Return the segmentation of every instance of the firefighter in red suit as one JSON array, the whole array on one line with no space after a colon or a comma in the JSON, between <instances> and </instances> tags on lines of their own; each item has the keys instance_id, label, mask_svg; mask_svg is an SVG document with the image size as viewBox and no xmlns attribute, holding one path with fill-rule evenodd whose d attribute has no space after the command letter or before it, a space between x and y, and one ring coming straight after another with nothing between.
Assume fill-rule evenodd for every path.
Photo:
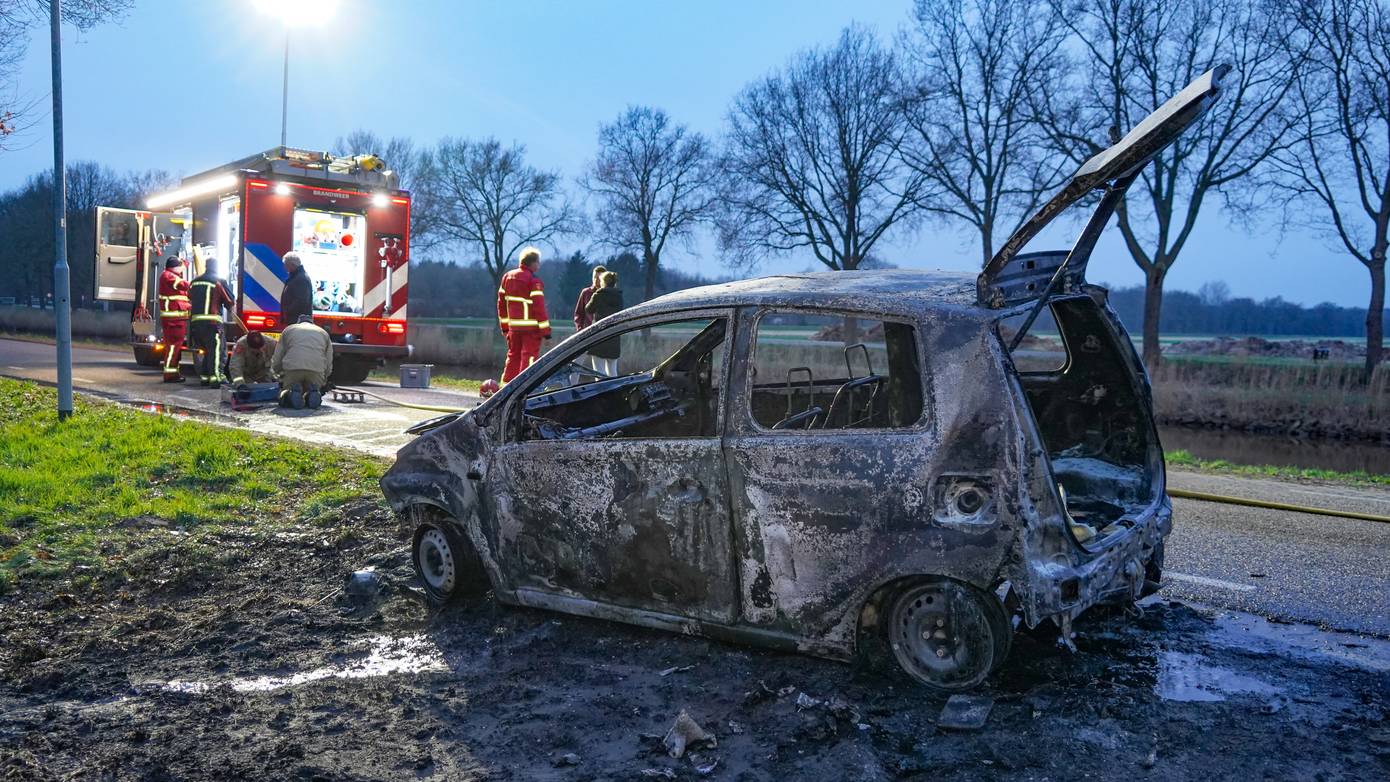
<instances>
[{"instance_id":1,"label":"firefighter in red suit","mask_svg":"<svg viewBox=\"0 0 1390 782\"><path fill-rule=\"evenodd\" d=\"M540 263L540 250L528 246L519 253L519 266L503 275L498 293L497 306L499 325L506 338L508 347L506 364L501 380L503 384L507 383L539 357L542 340L550 338L551 330L544 299L543 285L537 273Z\"/></svg>"},{"instance_id":2,"label":"firefighter in red suit","mask_svg":"<svg viewBox=\"0 0 1390 782\"><path fill-rule=\"evenodd\" d=\"M191 307L189 292L190 286L181 273L183 261L175 257L167 260L158 283L158 301L164 357L163 380L167 383L178 383L185 382L180 370L180 359L187 332Z\"/></svg>"}]
</instances>

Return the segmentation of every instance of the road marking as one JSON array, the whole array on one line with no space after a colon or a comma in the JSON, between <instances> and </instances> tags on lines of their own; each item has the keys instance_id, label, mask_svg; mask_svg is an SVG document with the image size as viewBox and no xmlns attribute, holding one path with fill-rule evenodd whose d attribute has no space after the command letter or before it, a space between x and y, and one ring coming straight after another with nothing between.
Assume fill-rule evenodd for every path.
<instances>
[{"instance_id":1,"label":"road marking","mask_svg":"<svg viewBox=\"0 0 1390 782\"><path fill-rule=\"evenodd\" d=\"M91 384L95 384L97 381L77 376L74 375L72 379L79 382Z\"/></svg>"},{"instance_id":2,"label":"road marking","mask_svg":"<svg viewBox=\"0 0 1390 782\"><path fill-rule=\"evenodd\" d=\"M1220 589L1243 592L1250 592L1255 590L1255 586L1217 579L1174 572L1164 572L1164 576L1171 579Z\"/></svg>"}]
</instances>

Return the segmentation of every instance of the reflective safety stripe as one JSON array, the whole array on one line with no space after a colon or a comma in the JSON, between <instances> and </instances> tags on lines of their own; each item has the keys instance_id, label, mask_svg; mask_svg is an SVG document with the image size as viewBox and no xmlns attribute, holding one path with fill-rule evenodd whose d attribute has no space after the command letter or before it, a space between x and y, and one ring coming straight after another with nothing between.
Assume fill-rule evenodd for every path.
<instances>
[{"instance_id":1,"label":"reflective safety stripe","mask_svg":"<svg viewBox=\"0 0 1390 782\"><path fill-rule=\"evenodd\" d=\"M187 319L189 314L188 310L162 310L160 313L160 317L164 318Z\"/></svg>"},{"instance_id":2,"label":"reflective safety stripe","mask_svg":"<svg viewBox=\"0 0 1390 782\"><path fill-rule=\"evenodd\" d=\"M529 294L531 298L541 297L545 296L543 290L534 290Z\"/></svg>"},{"instance_id":3,"label":"reflective safety stripe","mask_svg":"<svg viewBox=\"0 0 1390 782\"><path fill-rule=\"evenodd\" d=\"M204 314L202 315L195 315L190 319L194 321L221 321L222 317L217 314Z\"/></svg>"},{"instance_id":4,"label":"reflective safety stripe","mask_svg":"<svg viewBox=\"0 0 1390 782\"><path fill-rule=\"evenodd\" d=\"M547 319L547 321L542 321L537 324L539 328L544 329L550 329L550 323Z\"/></svg>"},{"instance_id":5,"label":"reflective safety stripe","mask_svg":"<svg viewBox=\"0 0 1390 782\"><path fill-rule=\"evenodd\" d=\"M525 297L510 296L510 295L505 297L507 301L513 301L529 305L531 301Z\"/></svg>"},{"instance_id":6,"label":"reflective safety stripe","mask_svg":"<svg viewBox=\"0 0 1390 782\"><path fill-rule=\"evenodd\" d=\"M536 321L532 319L514 319L509 321L509 326L539 326L540 324Z\"/></svg>"}]
</instances>

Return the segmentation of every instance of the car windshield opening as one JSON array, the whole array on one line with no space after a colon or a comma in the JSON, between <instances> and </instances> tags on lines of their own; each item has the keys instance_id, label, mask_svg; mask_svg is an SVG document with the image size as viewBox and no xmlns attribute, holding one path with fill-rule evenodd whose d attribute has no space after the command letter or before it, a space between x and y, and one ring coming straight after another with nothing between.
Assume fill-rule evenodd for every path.
<instances>
[{"instance_id":1,"label":"car windshield opening","mask_svg":"<svg viewBox=\"0 0 1390 782\"><path fill-rule=\"evenodd\" d=\"M719 402L725 359L727 322L725 318L678 321L640 326L591 343L567 356L526 392L521 435L522 440L585 440L592 439L713 437L718 432Z\"/></svg>"}]
</instances>

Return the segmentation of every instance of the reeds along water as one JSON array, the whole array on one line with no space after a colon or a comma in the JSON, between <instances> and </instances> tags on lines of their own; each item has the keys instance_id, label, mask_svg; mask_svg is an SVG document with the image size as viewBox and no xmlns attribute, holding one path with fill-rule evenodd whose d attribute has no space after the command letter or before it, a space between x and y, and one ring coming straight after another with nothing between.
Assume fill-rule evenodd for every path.
<instances>
[{"instance_id":1,"label":"reeds along water","mask_svg":"<svg viewBox=\"0 0 1390 782\"><path fill-rule=\"evenodd\" d=\"M1390 440L1390 364L1382 363L1367 381L1361 364L1305 361L1285 363L1168 359L1150 371L1155 397L1155 412L1161 423L1212 426L1307 436L1376 440Z\"/></svg>"}]
</instances>

